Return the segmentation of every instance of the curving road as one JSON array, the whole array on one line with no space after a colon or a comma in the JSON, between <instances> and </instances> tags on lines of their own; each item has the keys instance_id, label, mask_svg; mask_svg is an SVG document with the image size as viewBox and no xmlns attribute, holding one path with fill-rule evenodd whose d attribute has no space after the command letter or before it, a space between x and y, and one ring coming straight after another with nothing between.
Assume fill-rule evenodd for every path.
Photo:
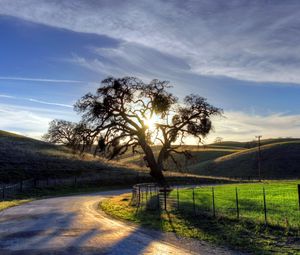
<instances>
[{"instance_id":1,"label":"curving road","mask_svg":"<svg viewBox=\"0 0 300 255\"><path fill-rule=\"evenodd\" d=\"M55 255L94 254L127 255L150 254L238 254L228 250L214 247L203 242L187 239L178 238L173 234L168 234L157 231L148 230L120 221L108 217L103 213L98 211L97 208L99 201L110 196L128 192L128 190L102 192L93 194L62 197L39 200L8 209L4 211L0 212L0 255L13 254L18 254L23 255L30 254L51 254Z\"/></svg>"}]
</instances>

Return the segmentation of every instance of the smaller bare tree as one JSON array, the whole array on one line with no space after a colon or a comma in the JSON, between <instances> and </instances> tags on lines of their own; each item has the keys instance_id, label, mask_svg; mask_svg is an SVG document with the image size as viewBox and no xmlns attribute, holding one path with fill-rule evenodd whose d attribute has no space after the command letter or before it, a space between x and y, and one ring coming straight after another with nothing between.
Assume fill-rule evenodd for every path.
<instances>
[{"instance_id":1,"label":"smaller bare tree","mask_svg":"<svg viewBox=\"0 0 300 255\"><path fill-rule=\"evenodd\" d=\"M219 144L223 142L223 138L221 137L216 137L215 141L214 142L214 143Z\"/></svg>"},{"instance_id":2,"label":"smaller bare tree","mask_svg":"<svg viewBox=\"0 0 300 255\"><path fill-rule=\"evenodd\" d=\"M43 140L47 141L51 143L65 145L71 147L73 147L76 142L75 141L74 131L76 127L76 123L68 121L55 119L50 122L48 132L43 136Z\"/></svg>"}]
</instances>

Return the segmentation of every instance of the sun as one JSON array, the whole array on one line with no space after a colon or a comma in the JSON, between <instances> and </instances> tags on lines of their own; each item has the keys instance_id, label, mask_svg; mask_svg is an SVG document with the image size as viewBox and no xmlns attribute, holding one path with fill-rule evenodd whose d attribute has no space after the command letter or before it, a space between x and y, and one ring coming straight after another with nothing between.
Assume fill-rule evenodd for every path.
<instances>
[{"instance_id":1,"label":"sun","mask_svg":"<svg viewBox=\"0 0 300 255\"><path fill-rule=\"evenodd\" d=\"M151 118L146 118L144 121L144 122L149 129L150 130L152 131L156 129L156 125L159 121L159 117L157 115L153 114Z\"/></svg>"}]
</instances>

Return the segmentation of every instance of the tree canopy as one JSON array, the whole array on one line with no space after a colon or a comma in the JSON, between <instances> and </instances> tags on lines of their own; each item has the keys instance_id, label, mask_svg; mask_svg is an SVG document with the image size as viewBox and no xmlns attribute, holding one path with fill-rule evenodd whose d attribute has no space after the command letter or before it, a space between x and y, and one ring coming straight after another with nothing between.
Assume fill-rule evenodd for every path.
<instances>
[{"instance_id":1,"label":"tree canopy","mask_svg":"<svg viewBox=\"0 0 300 255\"><path fill-rule=\"evenodd\" d=\"M156 79L147 84L134 77L117 78L109 77L102 81L102 86L100 86L94 94L89 93L82 97L75 105L75 110L82 114L82 123L89 123L93 133L97 133L99 137L98 147L100 152L111 160L118 155L123 154L129 149L134 153L143 153L146 162L150 169L150 173L159 183L164 184L165 180L162 173L164 169L164 161L170 157L175 161L173 153L182 153L187 156L190 154L186 151L178 150L183 143L186 137L191 136L195 137L199 141L211 131L212 127L211 117L215 115L220 115L222 110L209 104L206 99L197 95L189 95L184 98L183 102L179 102L177 98L167 90L171 87L167 81L161 81ZM154 144L160 144L161 148L156 158L151 147Z\"/></svg>"}]
</instances>

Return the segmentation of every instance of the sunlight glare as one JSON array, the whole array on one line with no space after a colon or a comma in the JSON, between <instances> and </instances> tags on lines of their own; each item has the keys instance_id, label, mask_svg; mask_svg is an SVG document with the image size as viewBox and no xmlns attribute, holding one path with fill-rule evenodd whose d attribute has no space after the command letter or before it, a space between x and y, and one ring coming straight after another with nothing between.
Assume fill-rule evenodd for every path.
<instances>
[{"instance_id":1,"label":"sunlight glare","mask_svg":"<svg viewBox=\"0 0 300 255\"><path fill-rule=\"evenodd\" d=\"M159 121L159 116L158 116L154 114L152 114L154 115L150 118L145 119L144 121L147 126L151 131L155 130L156 126L156 125Z\"/></svg>"}]
</instances>

